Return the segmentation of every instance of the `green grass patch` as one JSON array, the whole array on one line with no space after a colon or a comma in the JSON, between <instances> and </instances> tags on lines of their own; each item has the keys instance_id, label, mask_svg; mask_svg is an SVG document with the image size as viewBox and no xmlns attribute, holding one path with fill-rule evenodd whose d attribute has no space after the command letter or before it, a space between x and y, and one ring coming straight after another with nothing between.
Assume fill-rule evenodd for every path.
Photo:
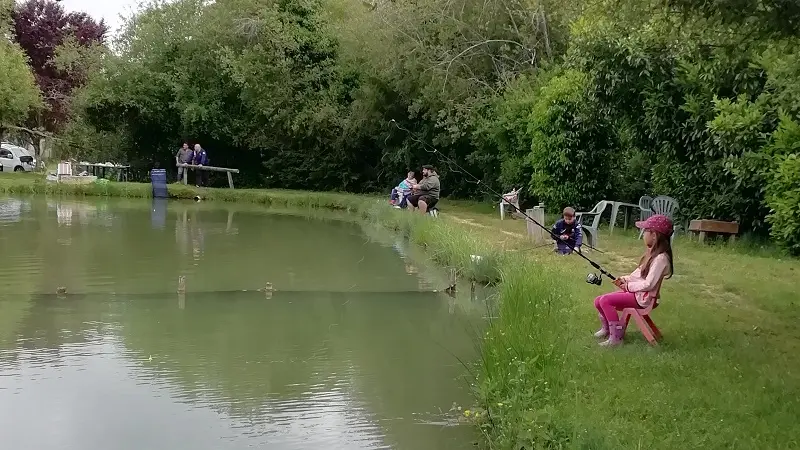
<instances>
[{"instance_id":1,"label":"green grass patch","mask_svg":"<svg viewBox=\"0 0 800 450\"><path fill-rule=\"evenodd\" d=\"M199 188L178 184L170 184L167 189L171 199L193 199L198 195L205 201L217 201L262 204L266 206L293 208L317 208L335 210L356 211L364 208L364 202L374 201L375 198L334 193L282 190ZM58 196L86 196L136 198L152 198L152 188L148 183L103 182L84 184L71 184L47 182L41 174L3 174L0 178L0 193L23 195L36 194Z\"/></svg>"},{"instance_id":2,"label":"green grass patch","mask_svg":"<svg viewBox=\"0 0 800 450\"><path fill-rule=\"evenodd\" d=\"M577 257L554 257L550 246L536 249L526 240L524 221L500 221L497 216L452 209L458 224L496 246L520 255L501 264L499 316L493 321L483 344L478 396L478 420L489 448L507 449L562 448L717 448L797 448L800 434L800 294L800 260L783 256L770 244L746 239L732 244L717 242L705 246L680 235L674 240L676 275L663 285L662 304L652 315L666 337L657 349L647 345L635 325L631 325L624 347L611 350L599 348L592 334L599 326L593 298L612 289L607 281L601 288L584 283L591 266ZM590 256L618 275L632 271L645 247L635 231L616 229L614 235L601 231L599 247L604 253L592 252Z\"/></svg>"}]
</instances>

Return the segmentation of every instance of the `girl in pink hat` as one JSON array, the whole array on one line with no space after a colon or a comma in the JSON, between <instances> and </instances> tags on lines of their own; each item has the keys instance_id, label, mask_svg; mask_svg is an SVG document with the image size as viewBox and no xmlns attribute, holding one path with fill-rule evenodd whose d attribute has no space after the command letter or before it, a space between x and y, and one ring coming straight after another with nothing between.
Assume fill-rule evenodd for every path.
<instances>
[{"instance_id":1,"label":"girl in pink hat","mask_svg":"<svg viewBox=\"0 0 800 450\"><path fill-rule=\"evenodd\" d=\"M657 303L662 279L671 277L673 272L673 255L670 239L673 232L673 225L670 219L663 215L654 215L644 221L635 222L638 228L645 230L644 239L646 250L640 260L637 268L630 275L617 278L613 283L621 290L596 297L595 302L602 328L594 334L597 338L606 339L600 346L616 346L622 343L623 335L623 326L620 322L618 312L626 308L646 308Z\"/></svg>"}]
</instances>

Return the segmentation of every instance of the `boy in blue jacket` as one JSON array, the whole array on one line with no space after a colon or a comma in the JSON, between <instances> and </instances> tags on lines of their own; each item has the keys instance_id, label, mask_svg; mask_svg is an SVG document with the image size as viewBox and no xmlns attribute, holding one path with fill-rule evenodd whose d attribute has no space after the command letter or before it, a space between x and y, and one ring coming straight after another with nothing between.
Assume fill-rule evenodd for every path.
<instances>
[{"instance_id":1,"label":"boy in blue jacket","mask_svg":"<svg viewBox=\"0 0 800 450\"><path fill-rule=\"evenodd\" d=\"M562 255L568 255L572 253L572 246L579 252L582 244L582 236L581 225L576 221L574 208L566 207L563 211L562 218L555 223L552 228L552 233L551 237L556 241L556 252Z\"/></svg>"}]
</instances>

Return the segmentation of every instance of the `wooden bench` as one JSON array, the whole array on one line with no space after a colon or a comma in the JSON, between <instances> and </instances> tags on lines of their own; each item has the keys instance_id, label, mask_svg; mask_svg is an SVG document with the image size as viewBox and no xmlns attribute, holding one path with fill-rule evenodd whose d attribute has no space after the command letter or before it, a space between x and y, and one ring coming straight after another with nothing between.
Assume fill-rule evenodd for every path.
<instances>
[{"instance_id":1,"label":"wooden bench","mask_svg":"<svg viewBox=\"0 0 800 450\"><path fill-rule=\"evenodd\" d=\"M218 172L226 172L230 188L234 190L234 185L232 175L234 173L239 174L239 169L224 168L211 166L204 166L188 164L180 163L176 167L182 167L185 169L202 170ZM188 177L188 170L184 170L183 175L183 183L187 185Z\"/></svg>"},{"instance_id":2,"label":"wooden bench","mask_svg":"<svg viewBox=\"0 0 800 450\"><path fill-rule=\"evenodd\" d=\"M734 241L739 230L739 224L735 222L729 222L713 220L707 220L691 220L689 227L689 232L698 235L698 241L702 242L706 239L707 233L727 235L731 241Z\"/></svg>"}]
</instances>

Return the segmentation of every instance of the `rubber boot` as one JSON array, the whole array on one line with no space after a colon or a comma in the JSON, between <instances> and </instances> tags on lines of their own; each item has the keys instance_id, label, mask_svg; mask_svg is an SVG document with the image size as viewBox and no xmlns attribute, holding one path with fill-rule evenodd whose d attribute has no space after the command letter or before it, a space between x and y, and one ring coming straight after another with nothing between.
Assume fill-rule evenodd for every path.
<instances>
[{"instance_id":1,"label":"rubber boot","mask_svg":"<svg viewBox=\"0 0 800 450\"><path fill-rule=\"evenodd\" d=\"M593 335L599 339L606 339L609 335L609 326L608 322L602 314L598 314L599 319L601 324L601 328Z\"/></svg>"},{"instance_id":2,"label":"rubber boot","mask_svg":"<svg viewBox=\"0 0 800 450\"><path fill-rule=\"evenodd\" d=\"M621 322L617 321L609 321L609 338L605 341L599 344L600 346L609 347L615 347L621 345L623 342L623 328Z\"/></svg>"}]
</instances>

